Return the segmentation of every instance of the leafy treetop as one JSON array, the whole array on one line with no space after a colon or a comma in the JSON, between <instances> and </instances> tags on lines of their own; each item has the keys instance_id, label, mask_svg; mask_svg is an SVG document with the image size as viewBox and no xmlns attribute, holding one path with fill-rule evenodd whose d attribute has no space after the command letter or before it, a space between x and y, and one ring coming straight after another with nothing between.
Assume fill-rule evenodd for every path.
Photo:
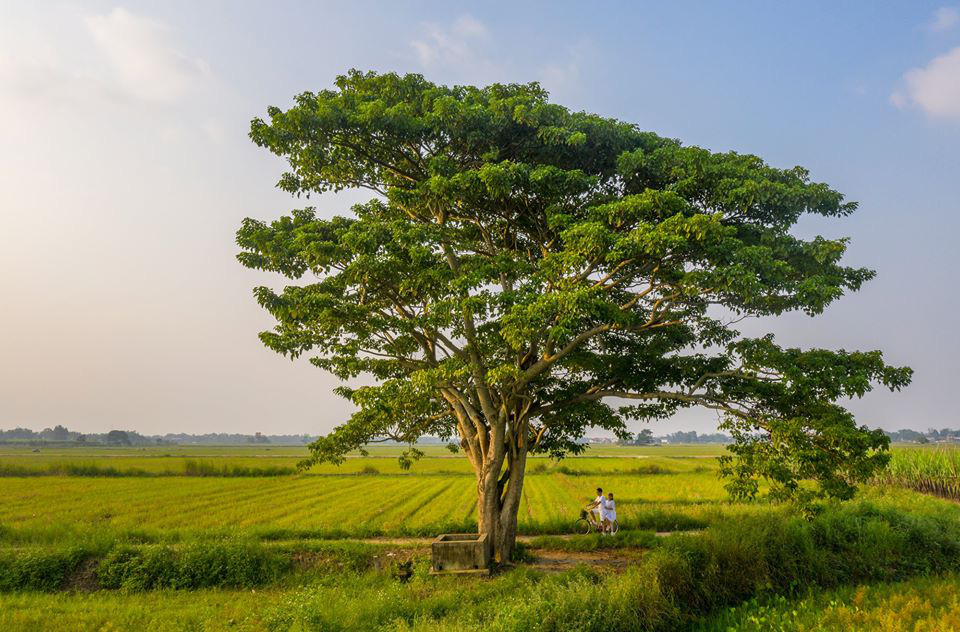
<instances>
[{"instance_id":1,"label":"leafy treetop","mask_svg":"<svg viewBox=\"0 0 960 632\"><path fill-rule=\"evenodd\" d=\"M256 288L256 299L277 319L276 329L260 334L266 346L290 357L311 354L311 362L345 380L366 376L373 384L338 389L358 407L351 419L314 444L312 461L335 460L379 437L411 442L426 433L457 438L479 475L515 467L526 452L566 453L583 449L576 441L592 426L627 437L627 421L666 418L683 407L700 406L718 411L735 442L723 466L734 495L753 496L764 477L778 496L806 499L818 496L846 497L885 460L886 436L859 425L836 400L863 395L878 383L895 390L910 382L910 369L887 366L878 352L783 349L771 337L745 338L733 326L739 319L802 311L812 316L874 276L871 270L841 265L846 239L799 239L788 231L803 214L844 217L857 207L823 183L812 182L804 168L774 169L752 154L716 153L639 130L634 125L553 105L539 85L437 86L418 76L353 72L338 78L335 89L301 94L290 109L269 108L269 120L253 120L252 141L289 161L278 186L296 196L361 187L373 194L348 217L323 218L310 206L270 223L246 219L238 233L241 264L306 281L279 290Z\"/></svg>"}]
</instances>

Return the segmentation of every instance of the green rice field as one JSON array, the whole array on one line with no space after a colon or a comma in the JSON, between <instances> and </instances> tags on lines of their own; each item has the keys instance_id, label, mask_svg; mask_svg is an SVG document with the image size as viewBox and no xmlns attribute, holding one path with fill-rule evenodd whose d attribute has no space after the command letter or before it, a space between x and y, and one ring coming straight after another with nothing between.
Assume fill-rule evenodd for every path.
<instances>
[{"instance_id":1,"label":"green rice field","mask_svg":"<svg viewBox=\"0 0 960 632\"><path fill-rule=\"evenodd\" d=\"M794 516L790 507L763 502L731 503L717 474L718 445L637 447L593 446L583 455L560 460L530 459L518 526L524 539L518 568L485 580L430 577L426 574L429 538L441 532L475 530L475 480L466 460L441 446L426 446L425 456L406 471L398 466L399 447L376 447L367 456L351 455L342 466L323 465L301 472L295 466L307 454L304 446L190 446L39 448L0 445L0 629L49 630L126 629L175 630L435 630L524 629L522 621L542 621L541 630L568 629L535 609L595 600L629 593L646 626L620 629L817 629L814 612L828 604L835 630L847 621L864 621L885 630L910 630L882 618L893 600L910 612L916 629L933 630L958 616L956 572L960 572L960 505L918 491L914 480L948 480L959 453L943 447L895 448L892 466L852 502L828 508L816 527ZM599 485L616 493L621 540L568 535L580 509ZM674 608L666 588L689 571L693 582L721 582L689 612ZM811 579L791 579L777 569L789 556L820 555L821 549L841 557L832 562L795 561ZM720 566L681 572L676 560L712 559ZM408 585L393 578L397 560L409 560L413 580ZM743 593L725 590L762 572L773 574ZM811 545L781 543L782 535L799 529ZM493 619L484 606L493 599L513 605ZM845 566L844 555L871 562ZM852 545L870 553L843 552ZM769 619L782 628L762 628Z\"/></svg>"},{"instance_id":2,"label":"green rice field","mask_svg":"<svg viewBox=\"0 0 960 632\"><path fill-rule=\"evenodd\" d=\"M366 457L348 458L342 466L322 465L301 473L264 476L229 476L232 467L254 472L279 465L292 468L305 453L303 448L215 449L196 447L163 452L149 448L139 455L123 449L83 449L75 455L65 449L36 453L9 449L0 456L0 469L23 474L0 477L4 501L0 506L0 524L19 530L60 525L106 529L144 529L162 532L195 529L261 532L280 529L294 533L429 534L450 528L473 529L476 496L474 475L465 459L435 448L405 472L399 467L396 449L381 449ZM556 461L543 458L530 459L520 514L520 531L531 533L564 533L599 485L616 493L622 525L663 530L705 525L711 518L749 508L731 506L716 472L716 460L700 446L675 448L618 449L614 445L590 455ZM184 464L195 464L195 471L226 472L223 476L188 476ZM78 475L35 475L70 471L73 466ZM715 456L721 447L706 446Z\"/></svg>"}]
</instances>

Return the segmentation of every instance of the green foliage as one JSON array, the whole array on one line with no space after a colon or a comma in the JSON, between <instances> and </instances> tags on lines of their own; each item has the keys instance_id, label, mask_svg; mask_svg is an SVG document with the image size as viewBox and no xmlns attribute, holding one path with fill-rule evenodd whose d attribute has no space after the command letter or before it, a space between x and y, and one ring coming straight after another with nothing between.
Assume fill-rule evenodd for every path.
<instances>
[{"instance_id":1,"label":"green foliage","mask_svg":"<svg viewBox=\"0 0 960 632\"><path fill-rule=\"evenodd\" d=\"M557 455L583 450L577 441L588 427L606 428L627 441L627 420L665 418L682 407L699 406L720 411L737 442L723 470L734 496L753 497L765 477L774 496L809 502L820 497L847 497L886 462L886 438L857 424L836 400L862 396L877 383L896 390L910 382L910 369L886 366L879 352L782 349L769 337L746 339L718 312L756 318L798 311L813 315L874 276L871 270L841 266L846 239L798 239L788 231L804 213L841 218L857 208L825 184L813 182L804 168L777 169L750 154L715 153L638 130L634 125L560 107L537 84L444 87L418 76L353 72L337 79L335 89L300 94L291 109L268 108L269 120L253 120L250 138L290 164L278 186L297 196L356 187L380 194L343 217L324 219L308 206L270 223L246 219L237 234L240 263L306 283L254 290L257 300L278 322L260 337L266 346L289 357L311 354L311 362L345 380L367 374L374 384L338 390L358 407L349 421L315 443L307 463L334 462L378 436L409 442L426 433L457 438L476 468L509 469L527 450ZM504 453L483 448L503 436ZM405 466L418 456L414 451L401 458Z\"/></svg>"},{"instance_id":2,"label":"green foliage","mask_svg":"<svg viewBox=\"0 0 960 632\"><path fill-rule=\"evenodd\" d=\"M0 551L0 592L21 591L55 591L63 588L68 578L81 564L90 555L89 551L76 547L36 548L36 547Z\"/></svg>"},{"instance_id":3,"label":"green foliage","mask_svg":"<svg viewBox=\"0 0 960 632\"><path fill-rule=\"evenodd\" d=\"M267 613L267 621L277 630L296 626L319 630L493 630L497 631L626 630L677 630L707 615L751 599L801 595L811 588L826 588L880 580L894 580L960 568L960 530L955 521L915 515L862 503L828 508L812 522L794 517L773 516L720 523L695 536L673 536L621 574L603 575L582 569L559 575L542 575L519 568L492 580L467 584L453 579L416 576L410 584L400 584L380 575L351 578L298 592Z\"/></svg>"},{"instance_id":4,"label":"green foliage","mask_svg":"<svg viewBox=\"0 0 960 632\"><path fill-rule=\"evenodd\" d=\"M178 589L190 589L214 587L255 587L276 581L291 566L288 558L261 546L243 543L193 543L179 550L162 546L122 547L110 552L97 567L97 579L102 588L142 590L167 588Z\"/></svg>"},{"instance_id":5,"label":"green foliage","mask_svg":"<svg viewBox=\"0 0 960 632\"><path fill-rule=\"evenodd\" d=\"M28 547L6 551L0 558L0 587L5 591L65 589L86 559L97 562L95 574L99 588L127 592L126 603L148 603L155 588L199 590L197 599L205 599L204 587L256 589L265 599L250 606L256 629L377 630L605 630L674 630L749 600L765 605L780 596L795 598L810 591L877 581L892 581L960 570L960 522L943 510L944 503L904 492L904 498L927 504L858 502L830 505L812 521L772 511L757 517L720 521L699 534L656 539L648 532L621 532L631 544L652 548L621 574L605 574L581 568L562 574L543 574L521 567L484 580L428 576L426 564L414 557L408 582L392 578L388 564L371 573L377 556L385 557L385 546L356 542L306 542L271 545L239 541L190 541L174 546L117 546L105 555L80 546ZM537 547L576 551L612 547L619 538L582 538L578 542L545 538L517 550L519 560L529 560ZM232 593L217 593L219 602L231 602L251 593L245 590ZM189 603L173 592L156 593L172 603ZM83 597L90 605L112 599L96 593ZM74 597L59 595L66 609ZM15 596L5 595L0 606L11 603ZM0 607L0 623L8 614Z\"/></svg>"},{"instance_id":6,"label":"green foliage","mask_svg":"<svg viewBox=\"0 0 960 632\"><path fill-rule=\"evenodd\" d=\"M120 468L89 463L76 463L64 462L62 463L49 463L39 467L22 464L0 463L0 476L75 476L98 477L149 476L153 476L158 474L138 468Z\"/></svg>"},{"instance_id":7,"label":"green foliage","mask_svg":"<svg viewBox=\"0 0 960 632\"><path fill-rule=\"evenodd\" d=\"M829 591L813 591L800 600L792 600L781 595L775 598L756 599L711 618L691 628L697 632L765 632L771 630L782 632L846 632L850 630L882 630L890 632L944 631L957 629L960 618L960 605L956 598L960 585L960 579L955 574L944 577L923 577L900 583L851 586Z\"/></svg>"},{"instance_id":8,"label":"green foliage","mask_svg":"<svg viewBox=\"0 0 960 632\"><path fill-rule=\"evenodd\" d=\"M888 466L875 477L875 482L903 487L956 500L960 499L960 448L939 446L935 447L900 449L895 452Z\"/></svg>"}]
</instances>

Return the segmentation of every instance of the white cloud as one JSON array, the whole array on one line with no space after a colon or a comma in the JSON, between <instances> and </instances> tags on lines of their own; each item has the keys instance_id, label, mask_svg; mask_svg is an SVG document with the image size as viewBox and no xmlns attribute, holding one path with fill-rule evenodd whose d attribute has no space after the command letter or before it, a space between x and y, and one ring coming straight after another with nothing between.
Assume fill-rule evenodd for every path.
<instances>
[{"instance_id":1,"label":"white cloud","mask_svg":"<svg viewBox=\"0 0 960 632\"><path fill-rule=\"evenodd\" d=\"M911 69L903 77L904 88L893 93L890 98L894 106L901 108L915 106L932 118L960 118L960 46L932 60L924 67Z\"/></svg>"},{"instance_id":2,"label":"white cloud","mask_svg":"<svg viewBox=\"0 0 960 632\"><path fill-rule=\"evenodd\" d=\"M488 37L488 30L483 23L468 14L463 14L449 27L442 27L435 24L426 24L426 34L424 38L412 41L411 46L414 50L421 64L426 67L433 67L442 65L457 66L474 61L476 57L474 49L477 45L483 44Z\"/></svg>"},{"instance_id":3,"label":"white cloud","mask_svg":"<svg viewBox=\"0 0 960 632\"><path fill-rule=\"evenodd\" d=\"M0 22L0 118L9 117L18 111L26 113L35 112L37 107L69 108L127 104L131 102L167 105L179 102L189 95L200 93L212 76L206 63L182 52L176 45L173 32L163 23L117 8L102 16L68 15L45 28L40 28L31 23Z\"/></svg>"},{"instance_id":4,"label":"white cloud","mask_svg":"<svg viewBox=\"0 0 960 632\"><path fill-rule=\"evenodd\" d=\"M927 25L927 29L934 32L939 32L948 30L960 23L960 10L954 7L941 7L935 12L932 21Z\"/></svg>"},{"instance_id":5,"label":"white cloud","mask_svg":"<svg viewBox=\"0 0 960 632\"><path fill-rule=\"evenodd\" d=\"M32 103L41 102L60 102L64 100L72 100L83 94L88 87L85 82L84 74L78 66L69 64L58 40L38 30L17 25L0 31L0 88L4 93L3 105L11 106L11 101Z\"/></svg>"},{"instance_id":6,"label":"white cloud","mask_svg":"<svg viewBox=\"0 0 960 632\"><path fill-rule=\"evenodd\" d=\"M84 22L99 50L105 58L115 85L124 93L134 98L161 103L169 103L177 101L210 74L208 66L203 60L190 57L176 49L172 44L168 27L162 23L152 19L137 16L122 8L116 8L107 15L84 18Z\"/></svg>"}]
</instances>

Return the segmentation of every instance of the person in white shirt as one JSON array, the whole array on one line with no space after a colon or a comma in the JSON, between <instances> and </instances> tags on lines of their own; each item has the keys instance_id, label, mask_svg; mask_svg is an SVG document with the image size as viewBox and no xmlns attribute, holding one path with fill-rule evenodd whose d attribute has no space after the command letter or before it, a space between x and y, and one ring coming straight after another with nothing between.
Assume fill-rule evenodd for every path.
<instances>
[{"instance_id":1,"label":"person in white shirt","mask_svg":"<svg viewBox=\"0 0 960 632\"><path fill-rule=\"evenodd\" d=\"M616 510L613 492L609 492L607 499L603 499L601 495L601 515L603 530L606 533L612 531L612 526L616 519Z\"/></svg>"},{"instance_id":2,"label":"person in white shirt","mask_svg":"<svg viewBox=\"0 0 960 632\"><path fill-rule=\"evenodd\" d=\"M592 511L594 515L594 519L597 524L601 524L602 522L605 501L602 488L596 488L597 496L587 507L587 511Z\"/></svg>"}]
</instances>

